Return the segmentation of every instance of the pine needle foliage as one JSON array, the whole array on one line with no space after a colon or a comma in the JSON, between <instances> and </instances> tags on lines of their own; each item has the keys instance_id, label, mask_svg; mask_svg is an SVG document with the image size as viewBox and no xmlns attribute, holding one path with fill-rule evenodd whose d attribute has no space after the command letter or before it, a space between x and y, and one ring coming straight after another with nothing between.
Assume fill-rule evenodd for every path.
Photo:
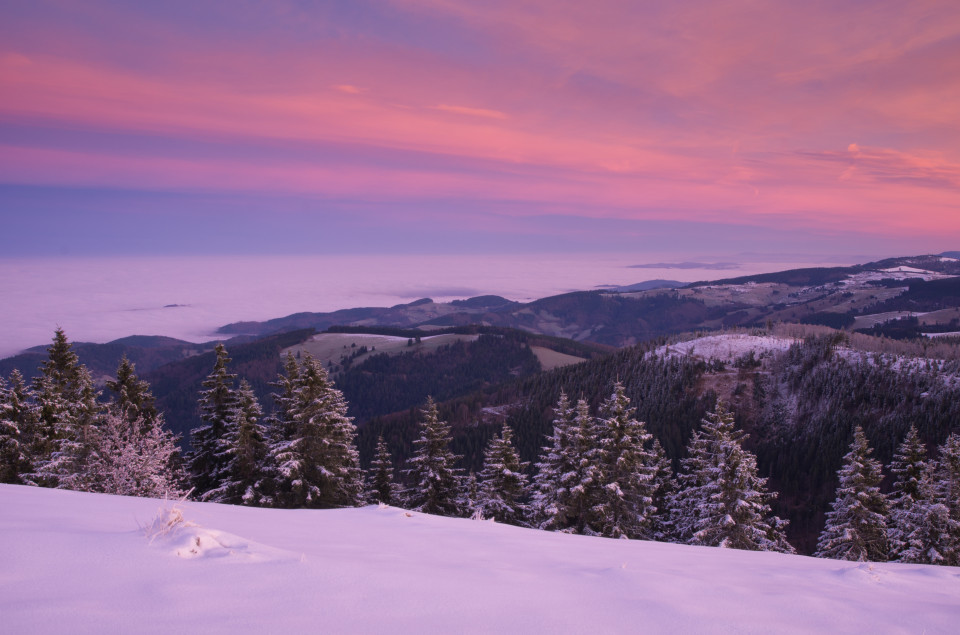
<instances>
[{"instance_id":1,"label":"pine needle foliage","mask_svg":"<svg viewBox=\"0 0 960 635\"><path fill-rule=\"evenodd\" d=\"M376 455L371 464L369 479L368 498L373 501L386 505L398 505L400 490L394 479L394 472L392 456L382 435L377 440Z\"/></svg>"},{"instance_id":2,"label":"pine needle foliage","mask_svg":"<svg viewBox=\"0 0 960 635\"><path fill-rule=\"evenodd\" d=\"M20 484L24 483L22 475L31 472L30 451L32 435L37 427L37 409L32 405L30 392L19 371L15 369L11 374L9 383L0 376L0 483Z\"/></svg>"},{"instance_id":3,"label":"pine needle foliage","mask_svg":"<svg viewBox=\"0 0 960 635\"><path fill-rule=\"evenodd\" d=\"M224 436L221 438L216 459L223 467L220 473L220 486L205 493L201 499L207 501L234 504L254 505L259 501L254 488L261 478L261 471L266 459L267 449L264 426L260 422L262 409L249 383L242 379L236 393L237 403L230 412L226 423Z\"/></svg>"},{"instance_id":4,"label":"pine needle foliage","mask_svg":"<svg viewBox=\"0 0 960 635\"><path fill-rule=\"evenodd\" d=\"M215 350L216 358L213 370L202 383L202 388L199 397L199 407L204 424L191 430L191 451L187 457L187 464L195 494L201 498L209 492L222 486L226 478L226 457L222 448L230 417L237 405L237 395L234 387L236 375L228 372L227 367L231 360L223 343L218 343Z\"/></svg>"},{"instance_id":5,"label":"pine needle foliage","mask_svg":"<svg viewBox=\"0 0 960 635\"><path fill-rule=\"evenodd\" d=\"M850 448L838 473L840 481L832 507L832 511L827 514L827 522L818 542L816 557L855 561L886 561L890 552L886 529L886 520L889 508L887 499L880 491L882 476L880 463L870 457L872 452L862 428L857 426Z\"/></svg>"},{"instance_id":6,"label":"pine needle foliage","mask_svg":"<svg viewBox=\"0 0 960 635\"><path fill-rule=\"evenodd\" d=\"M528 512L528 477L525 472L529 464L520 461L518 454L512 442L513 435L510 427L504 422L500 436L491 440L484 454L484 465L479 477L480 483L476 507L485 517L499 522L516 525L525 525Z\"/></svg>"},{"instance_id":7,"label":"pine needle foliage","mask_svg":"<svg viewBox=\"0 0 960 635\"><path fill-rule=\"evenodd\" d=\"M674 515L680 536L690 544L738 549L793 552L783 533L786 522L772 515L770 504L777 496L766 489L766 479L759 477L755 456L740 445L747 434L734 428L734 415L727 411L722 403L718 402L715 409L703 420L701 430L695 433L688 448L689 457L682 461L681 486Z\"/></svg>"},{"instance_id":8,"label":"pine needle foliage","mask_svg":"<svg viewBox=\"0 0 960 635\"><path fill-rule=\"evenodd\" d=\"M55 333L53 343L48 349L48 359L42 364L39 375L34 382L34 396L38 410L38 422L31 449L34 470L26 478L27 482L44 486L85 491L92 487L85 479L89 465L97 460L98 420L102 407L98 401L100 394L95 388L89 372L80 362L63 330L58 328Z\"/></svg>"},{"instance_id":9,"label":"pine needle foliage","mask_svg":"<svg viewBox=\"0 0 960 635\"><path fill-rule=\"evenodd\" d=\"M552 529L565 525L565 520L562 516L563 512L558 504L562 475L573 472L578 462L572 451L574 440L573 419L574 411L565 392L561 392L559 399L554 408L554 414L552 435L547 436L547 445L542 448L541 460L536 464L537 472L533 479L530 509L530 521L533 526L542 529Z\"/></svg>"},{"instance_id":10,"label":"pine needle foliage","mask_svg":"<svg viewBox=\"0 0 960 635\"><path fill-rule=\"evenodd\" d=\"M363 480L355 441L356 429L347 413L348 405L341 392L335 388L322 364L310 355L305 355L293 378L286 376L289 387L289 400L282 403L285 411L272 430L268 463L272 471L264 477L272 483L259 489L269 492L269 502L275 506L291 508L324 508L357 506L363 503Z\"/></svg>"},{"instance_id":11,"label":"pine needle foliage","mask_svg":"<svg viewBox=\"0 0 960 635\"><path fill-rule=\"evenodd\" d=\"M635 418L636 409L630 407L630 399L626 396L623 384L618 381L613 385L613 394L602 404L596 426L598 451L596 455L600 476L598 484L600 497L595 509L599 519L599 530L602 535L614 538L651 538L653 517L656 510L653 503L655 458L648 447L652 439L644 424Z\"/></svg>"},{"instance_id":12,"label":"pine needle foliage","mask_svg":"<svg viewBox=\"0 0 960 635\"><path fill-rule=\"evenodd\" d=\"M405 472L411 484L406 493L406 505L413 510L436 515L457 516L462 512L460 503L462 486L459 470L453 466L461 459L449 449L451 438L450 426L447 422L440 420L436 403L429 397L422 411L422 420L420 424L420 436L414 443L417 451L409 461L409 467Z\"/></svg>"}]
</instances>

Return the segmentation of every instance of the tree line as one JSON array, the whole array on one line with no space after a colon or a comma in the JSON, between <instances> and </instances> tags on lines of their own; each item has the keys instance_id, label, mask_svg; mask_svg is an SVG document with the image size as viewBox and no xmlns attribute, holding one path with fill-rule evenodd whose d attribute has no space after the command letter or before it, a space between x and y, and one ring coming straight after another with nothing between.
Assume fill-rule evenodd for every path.
<instances>
[{"instance_id":1,"label":"tree line","mask_svg":"<svg viewBox=\"0 0 960 635\"><path fill-rule=\"evenodd\" d=\"M250 385L229 371L230 358L223 344L217 345L214 365L197 397L203 423L191 432L191 450L183 457L157 409L147 383L137 378L133 364L124 359L106 389L111 393L105 404L59 328L36 380L28 387L17 371L0 383L0 481L50 487L140 496L180 496L185 490L202 501L286 508L333 508L379 502L434 514L491 519L516 525L588 535L654 540L752 550L795 551L784 533L788 523L772 511L776 496L758 470L756 456L742 445L747 436L719 399L693 432L676 470L661 442L637 416L623 383L614 381L610 395L595 408L583 397L573 405L564 391L551 409L552 426L531 476L530 463L521 460L508 422L486 446L480 472L466 472L451 449L452 430L429 397L420 414L414 452L395 476L395 457L381 435L369 469L361 470L356 428L347 413L348 404L318 359L288 355L273 386L274 413L266 417ZM887 560L960 565L960 435L951 434L930 460L916 428L911 427L889 466L895 482L889 495L879 491L883 475L860 426L838 473L840 483L815 555L854 560Z\"/></svg>"}]
</instances>

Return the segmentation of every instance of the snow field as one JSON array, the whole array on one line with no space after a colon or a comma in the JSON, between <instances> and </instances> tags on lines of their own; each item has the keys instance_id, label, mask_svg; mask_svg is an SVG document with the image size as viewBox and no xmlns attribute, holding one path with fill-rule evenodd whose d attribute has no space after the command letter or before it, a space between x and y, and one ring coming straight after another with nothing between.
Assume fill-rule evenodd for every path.
<instances>
[{"instance_id":1,"label":"snow field","mask_svg":"<svg viewBox=\"0 0 960 635\"><path fill-rule=\"evenodd\" d=\"M780 352L788 350L791 345L797 342L797 339L774 336L759 336L743 334L724 334L703 337L683 342L662 346L656 349L656 354L660 356L694 356L705 360L718 359L727 362L731 362L753 351L757 356L770 351Z\"/></svg>"},{"instance_id":2,"label":"snow field","mask_svg":"<svg viewBox=\"0 0 960 635\"><path fill-rule=\"evenodd\" d=\"M161 501L4 485L0 487L0 609L5 633L75 632L310 633L541 632L714 632L955 633L960 617L960 569L918 565L851 563L794 556L556 534L484 522L430 516L387 507L334 510L267 510L188 502L180 505L188 525L150 541L142 528L156 518ZM205 546L195 557L183 558L176 553L198 537Z\"/></svg>"}]
</instances>

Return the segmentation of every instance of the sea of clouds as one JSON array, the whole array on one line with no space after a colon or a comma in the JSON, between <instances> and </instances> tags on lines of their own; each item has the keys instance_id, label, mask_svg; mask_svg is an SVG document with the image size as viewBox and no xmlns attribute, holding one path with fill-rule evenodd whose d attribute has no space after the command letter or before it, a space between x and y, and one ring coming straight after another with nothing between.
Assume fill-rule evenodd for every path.
<instances>
[{"instance_id":1,"label":"sea of clouds","mask_svg":"<svg viewBox=\"0 0 960 635\"><path fill-rule=\"evenodd\" d=\"M0 259L0 297L4 298L0 330L0 357L10 356L26 348L49 342L56 327L63 327L72 341L105 342L131 335L164 335L191 341L214 340L216 328L231 322L269 319L303 311L323 312L362 306L391 306L425 297L443 301L492 293L522 302L570 291L592 289L606 285L626 285L651 279L706 280L812 265L808 263L743 261L720 271L709 264L721 260L727 265L732 259L697 258L704 268L635 268L646 263L668 264L686 259L662 254L557 254L553 255L431 255L273 256L46 258Z\"/></svg>"}]
</instances>

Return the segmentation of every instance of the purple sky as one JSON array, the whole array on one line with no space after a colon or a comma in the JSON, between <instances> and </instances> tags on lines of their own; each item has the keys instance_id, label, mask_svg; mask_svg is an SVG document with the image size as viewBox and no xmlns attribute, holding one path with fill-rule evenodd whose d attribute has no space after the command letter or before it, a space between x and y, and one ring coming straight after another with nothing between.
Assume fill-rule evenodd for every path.
<instances>
[{"instance_id":1,"label":"purple sky","mask_svg":"<svg viewBox=\"0 0 960 635\"><path fill-rule=\"evenodd\" d=\"M411 0L391 2L63 2L38 0L3 4L0 27L0 255L264 253L469 253L590 251L734 254L741 252L892 255L960 249L960 3L948 2L616 2Z\"/></svg>"}]
</instances>

